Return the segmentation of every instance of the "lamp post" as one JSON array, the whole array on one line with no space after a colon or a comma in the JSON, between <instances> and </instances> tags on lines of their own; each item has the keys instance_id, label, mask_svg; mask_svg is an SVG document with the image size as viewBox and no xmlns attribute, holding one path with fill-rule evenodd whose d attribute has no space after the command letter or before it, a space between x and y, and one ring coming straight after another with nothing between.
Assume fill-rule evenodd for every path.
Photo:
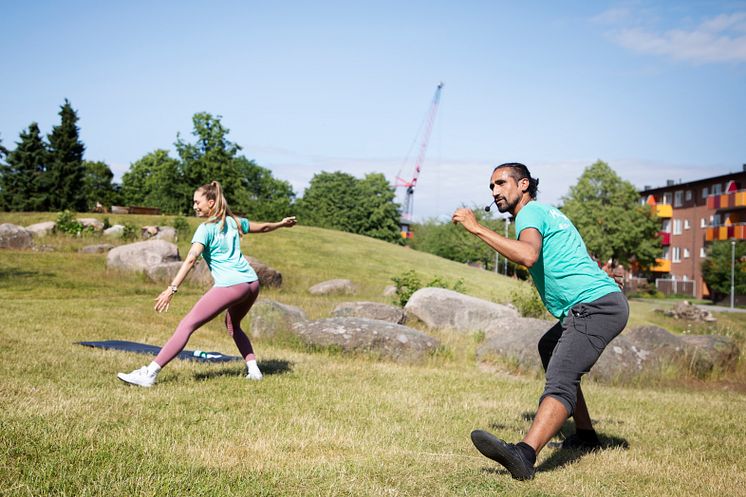
<instances>
[{"instance_id":1,"label":"lamp post","mask_svg":"<svg viewBox=\"0 0 746 497\"><path fill-rule=\"evenodd\" d=\"M735 301L735 277L734 279L735 271L735 247L736 243L734 239L731 242L732 251L731 256L731 278L730 301L730 308L733 310Z\"/></svg>"}]
</instances>

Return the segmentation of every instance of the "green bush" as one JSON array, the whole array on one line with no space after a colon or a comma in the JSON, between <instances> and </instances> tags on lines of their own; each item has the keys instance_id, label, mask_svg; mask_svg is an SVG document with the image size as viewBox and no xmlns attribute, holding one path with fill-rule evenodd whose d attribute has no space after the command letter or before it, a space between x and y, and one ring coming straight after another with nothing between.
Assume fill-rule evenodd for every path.
<instances>
[{"instance_id":1,"label":"green bush","mask_svg":"<svg viewBox=\"0 0 746 497\"><path fill-rule=\"evenodd\" d=\"M123 226L123 230L122 239L131 241L139 238L139 228L133 224L126 221Z\"/></svg>"},{"instance_id":2,"label":"green bush","mask_svg":"<svg viewBox=\"0 0 746 497\"><path fill-rule=\"evenodd\" d=\"M180 215L174 218L172 225L175 229L177 233L177 239L181 239L183 237L188 237L190 233L191 229L189 223L185 217Z\"/></svg>"},{"instance_id":3,"label":"green bush","mask_svg":"<svg viewBox=\"0 0 746 497\"><path fill-rule=\"evenodd\" d=\"M75 213L68 210L59 213L56 222L56 231L66 234L75 236L79 236L86 230L93 232L93 228L84 228L83 224L75 218Z\"/></svg>"},{"instance_id":4,"label":"green bush","mask_svg":"<svg viewBox=\"0 0 746 497\"><path fill-rule=\"evenodd\" d=\"M463 279L459 278L456 282L451 285L447 280L439 276L435 277L425 285L422 285L421 280L414 270L409 270L399 276L391 277L396 287L396 291L394 299L394 304L404 307L413 293L421 288L428 287L433 287L451 289L455 291L463 293L465 289Z\"/></svg>"},{"instance_id":5,"label":"green bush","mask_svg":"<svg viewBox=\"0 0 746 497\"><path fill-rule=\"evenodd\" d=\"M511 301L518 311L523 317L542 318L546 316L547 311L535 287L533 285L529 288L524 288L520 290L513 291L511 294Z\"/></svg>"}]
</instances>

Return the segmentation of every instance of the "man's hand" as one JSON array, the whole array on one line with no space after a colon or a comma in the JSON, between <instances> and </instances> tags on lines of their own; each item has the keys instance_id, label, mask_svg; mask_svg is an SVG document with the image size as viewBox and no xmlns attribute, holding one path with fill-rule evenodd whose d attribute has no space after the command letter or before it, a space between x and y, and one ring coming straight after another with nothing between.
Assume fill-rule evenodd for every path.
<instances>
[{"instance_id":1,"label":"man's hand","mask_svg":"<svg viewBox=\"0 0 746 497\"><path fill-rule=\"evenodd\" d=\"M612 278L622 291L624 290L624 281L625 271L622 265L617 266L612 269L610 265L606 263L602 269Z\"/></svg>"},{"instance_id":2,"label":"man's hand","mask_svg":"<svg viewBox=\"0 0 746 497\"><path fill-rule=\"evenodd\" d=\"M477 221L476 217L471 209L463 208L458 208L452 216L452 222L455 224L460 224L469 232L473 233L477 230L480 225Z\"/></svg>"}]
</instances>

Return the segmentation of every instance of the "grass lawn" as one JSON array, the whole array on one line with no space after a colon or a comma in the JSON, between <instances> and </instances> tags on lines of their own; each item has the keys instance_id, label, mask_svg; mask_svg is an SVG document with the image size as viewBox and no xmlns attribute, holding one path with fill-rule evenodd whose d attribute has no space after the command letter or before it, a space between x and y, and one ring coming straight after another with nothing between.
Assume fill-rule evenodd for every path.
<instances>
[{"instance_id":1,"label":"grass lawn","mask_svg":"<svg viewBox=\"0 0 746 497\"><path fill-rule=\"evenodd\" d=\"M535 481L517 482L495 464L479 455L469 440L470 431L480 427L514 442L527 431L543 386L540 379L482 369L473 359L479 336L437 335L446 344L444 350L420 364L404 365L330 352L313 352L283 341L254 341L265 381L246 381L242 364L203 365L174 360L164 371L153 389L126 387L114 375L147 364L149 356L90 349L73 344L81 340L121 339L162 345L202 291L184 286L165 315L152 312L153 298L163 289L140 276L106 272L104 255L79 255L76 248L102 240L53 236L43 241L55 252L2 251L0 259L0 351L0 495L133 496L338 495L361 496L578 496L703 496L746 495L744 367L706 380L674 379L631 387L588 383L585 388L592 415L609 448L589 455L549 448L540 453ZM425 280L437 276L452 282L463 277L466 293L504 303L523 283L418 252L353 235L299 226L290 230L244 238L244 251L283 272L283 289L263 291L263 297L302 307L311 318L327 317L334 305L351 297L312 297L305 290L323 279L350 278L360 289L354 300L388 301L380 294L392 277L414 268ZM660 303L633 303L631 325L658 324L680 333L729 333L743 345L746 316L718 313L718 324L691 327L655 312ZM215 321L194 334L188 348L234 353L232 341ZM0 214L0 222L27 224L55 218L49 214ZM122 216L134 224L159 224L157 218ZM185 255L188 240L180 241L180 252Z\"/></svg>"}]
</instances>

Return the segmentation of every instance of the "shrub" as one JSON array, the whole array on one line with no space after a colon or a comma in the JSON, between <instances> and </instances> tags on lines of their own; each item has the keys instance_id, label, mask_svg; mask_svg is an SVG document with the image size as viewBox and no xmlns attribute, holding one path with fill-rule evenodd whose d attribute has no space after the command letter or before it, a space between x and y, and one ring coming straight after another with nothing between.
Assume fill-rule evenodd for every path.
<instances>
[{"instance_id":1,"label":"shrub","mask_svg":"<svg viewBox=\"0 0 746 497\"><path fill-rule=\"evenodd\" d=\"M188 237L191 229L189 223L185 217L180 215L174 218L172 225L175 229L177 233L177 239L184 237Z\"/></svg>"},{"instance_id":2,"label":"shrub","mask_svg":"<svg viewBox=\"0 0 746 497\"><path fill-rule=\"evenodd\" d=\"M546 315L547 311L535 287L533 285L529 288L524 288L511 292L511 301L518 311L523 317L542 318Z\"/></svg>"},{"instance_id":3,"label":"shrub","mask_svg":"<svg viewBox=\"0 0 746 497\"><path fill-rule=\"evenodd\" d=\"M125 222L123 228L122 239L131 241L137 239L140 231L138 227L133 224L129 222Z\"/></svg>"},{"instance_id":4,"label":"shrub","mask_svg":"<svg viewBox=\"0 0 746 497\"><path fill-rule=\"evenodd\" d=\"M75 214L68 210L59 213L56 222L56 230L62 233L75 236L79 236L84 230L83 224L78 221L75 217Z\"/></svg>"},{"instance_id":5,"label":"shrub","mask_svg":"<svg viewBox=\"0 0 746 497\"><path fill-rule=\"evenodd\" d=\"M404 307L413 293L424 287L433 287L451 289L458 292L464 292L465 288L463 279L459 278L456 282L451 285L447 280L439 276L435 277L425 285L422 284L420 279L414 270L409 270L399 276L391 277L396 287L396 291L394 299L394 304Z\"/></svg>"}]
</instances>

